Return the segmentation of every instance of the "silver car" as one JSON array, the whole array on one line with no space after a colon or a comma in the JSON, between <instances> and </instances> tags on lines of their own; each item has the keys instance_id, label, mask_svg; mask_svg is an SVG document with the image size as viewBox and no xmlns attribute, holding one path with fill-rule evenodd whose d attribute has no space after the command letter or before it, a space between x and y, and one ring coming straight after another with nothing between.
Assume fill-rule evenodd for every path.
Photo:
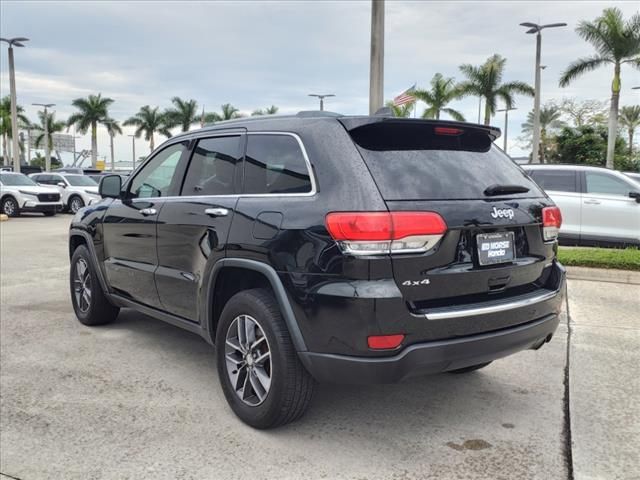
<instances>
[{"instance_id":1,"label":"silver car","mask_svg":"<svg viewBox=\"0 0 640 480\"><path fill-rule=\"evenodd\" d=\"M560 237L564 242L584 244L640 244L640 183L619 172L599 167L576 165L526 165L522 167L540 187L541 186L560 208L563 218Z\"/></svg>"}]
</instances>

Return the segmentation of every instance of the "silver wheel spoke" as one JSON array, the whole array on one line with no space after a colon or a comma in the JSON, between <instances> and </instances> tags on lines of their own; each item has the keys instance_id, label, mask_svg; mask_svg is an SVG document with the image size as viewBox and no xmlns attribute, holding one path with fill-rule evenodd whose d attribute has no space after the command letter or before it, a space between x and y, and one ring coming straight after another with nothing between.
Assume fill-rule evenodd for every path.
<instances>
[{"instance_id":1,"label":"silver wheel spoke","mask_svg":"<svg viewBox=\"0 0 640 480\"><path fill-rule=\"evenodd\" d=\"M226 342L226 346L227 345L232 348L236 351L238 352L242 352L242 348L236 339L231 339L227 338Z\"/></svg>"},{"instance_id":2,"label":"silver wheel spoke","mask_svg":"<svg viewBox=\"0 0 640 480\"><path fill-rule=\"evenodd\" d=\"M237 336L239 343L243 349L245 349L247 344L246 339L246 332L244 324L246 320L244 316L241 316L236 319L237 323Z\"/></svg>"},{"instance_id":3,"label":"silver wheel spoke","mask_svg":"<svg viewBox=\"0 0 640 480\"><path fill-rule=\"evenodd\" d=\"M254 369L255 375L257 379L266 392L268 392L271 383L271 379L270 377L262 367L255 366Z\"/></svg>"},{"instance_id":4,"label":"silver wheel spoke","mask_svg":"<svg viewBox=\"0 0 640 480\"><path fill-rule=\"evenodd\" d=\"M256 375L255 370L249 373L249 377L252 388L257 397L261 401L265 398L267 391L261 384Z\"/></svg>"},{"instance_id":5,"label":"silver wheel spoke","mask_svg":"<svg viewBox=\"0 0 640 480\"><path fill-rule=\"evenodd\" d=\"M253 350L266 340L266 337L263 336L259 338L252 343L250 348Z\"/></svg>"},{"instance_id":6,"label":"silver wheel spoke","mask_svg":"<svg viewBox=\"0 0 640 480\"><path fill-rule=\"evenodd\" d=\"M250 376L251 376L249 371L247 371L245 376L243 385L241 399L246 400L250 398L251 389Z\"/></svg>"},{"instance_id":7,"label":"silver wheel spoke","mask_svg":"<svg viewBox=\"0 0 640 480\"><path fill-rule=\"evenodd\" d=\"M267 351L256 358L254 361L255 364L260 365L270 358L270 353L271 352Z\"/></svg>"},{"instance_id":8,"label":"silver wheel spoke","mask_svg":"<svg viewBox=\"0 0 640 480\"><path fill-rule=\"evenodd\" d=\"M235 355L236 354L226 354L226 359L234 364L236 367L243 364L244 363L244 359L240 358L239 360Z\"/></svg>"},{"instance_id":9,"label":"silver wheel spoke","mask_svg":"<svg viewBox=\"0 0 640 480\"><path fill-rule=\"evenodd\" d=\"M255 333L256 325L249 317L245 317L245 323L244 321L245 331L245 337L246 343L248 347L255 341L256 337Z\"/></svg>"}]
</instances>

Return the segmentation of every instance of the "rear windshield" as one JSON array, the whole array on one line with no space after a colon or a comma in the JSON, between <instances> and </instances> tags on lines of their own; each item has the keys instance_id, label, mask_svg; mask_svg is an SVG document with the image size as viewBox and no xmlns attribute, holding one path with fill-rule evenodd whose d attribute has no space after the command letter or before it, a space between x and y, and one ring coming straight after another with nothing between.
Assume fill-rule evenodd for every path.
<instances>
[{"instance_id":1,"label":"rear windshield","mask_svg":"<svg viewBox=\"0 0 640 480\"><path fill-rule=\"evenodd\" d=\"M396 128L381 135L380 127L369 132L361 131L351 133L384 198L388 200L403 200L480 199L489 198L484 191L489 187L498 185L521 186L530 189L525 193L510 193L501 195L512 198L536 197L543 195L537 187L511 159L491 143L489 136L485 133L480 134L485 138L480 138L477 130L471 135L451 136L435 135L431 127L420 132L413 131L410 136ZM492 198L501 197L494 194Z\"/></svg>"}]
</instances>

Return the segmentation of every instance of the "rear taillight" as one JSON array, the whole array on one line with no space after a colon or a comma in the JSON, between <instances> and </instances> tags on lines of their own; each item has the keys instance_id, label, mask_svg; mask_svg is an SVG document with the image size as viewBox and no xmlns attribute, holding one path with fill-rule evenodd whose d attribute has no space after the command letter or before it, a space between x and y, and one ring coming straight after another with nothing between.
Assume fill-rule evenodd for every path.
<instances>
[{"instance_id":1,"label":"rear taillight","mask_svg":"<svg viewBox=\"0 0 640 480\"><path fill-rule=\"evenodd\" d=\"M560 209L554 206L555 207L545 207L542 209L543 231L543 237L545 241L549 241L556 240L562 223L562 217Z\"/></svg>"},{"instance_id":2,"label":"rear taillight","mask_svg":"<svg viewBox=\"0 0 640 480\"><path fill-rule=\"evenodd\" d=\"M395 253L409 253L424 252L431 249L440 241L447 229L446 223L439 214L432 212L333 212L326 215L326 227L333 239L337 241L342 251L355 255L369 255Z\"/></svg>"}]
</instances>

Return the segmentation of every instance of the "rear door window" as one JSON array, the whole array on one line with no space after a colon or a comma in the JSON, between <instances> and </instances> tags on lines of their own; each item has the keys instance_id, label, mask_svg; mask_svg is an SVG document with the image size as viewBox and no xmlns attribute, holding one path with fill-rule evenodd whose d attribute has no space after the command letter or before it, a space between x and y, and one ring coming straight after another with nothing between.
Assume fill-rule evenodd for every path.
<instances>
[{"instance_id":1,"label":"rear door window","mask_svg":"<svg viewBox=\"0 0 640 480\"><path fill-rule=\"evenodd\" d=\"M247 146L244 165L244 193L251 194L275 194L308 193L312 191L312 184L309 170L302 149L296 138L286 134L249 134L247 138Z\"/></svg>"},{"instance_id":2,"label":"rear door window","mask_svg":"<svg viewBox=\"0 0 640 480\"><path fill-rule=\"evenodd\" d=\"M211 195L227 195L235 193L234 179L236 166L241 157L241 135L207 138L199 140L194 150L187 172L183 188L182 195L188 196Z\"/></svg>"},{"instance_id":3,"label":"rear door window","mask_svg":"<svg viewBox=\"0 0 640 480\"><path fill-rule=\"evenodd\" d=\"M608 174L593 172L585 172L586 182L586 192L589 194L594 194L615 195L627 197L632 188L631 186L622 180Z\"/></svg>"},{"instance_id":4,"label":"rear door window","mask_svg":"<svg viewBox=\"0 0 640 480\"><path fill-rule=\"evenodd\" d=\"M385 200L413 200L486 199L485 191L488 187L497 185L524 186L530 190L525 193L509 193L509 197L533 197L542 195L539 189L509 157L492 144L489 135L477 129L442 129L444 134L436 133L437 126L418 122L388 123L358 127L350 133L382 194ZM465 132L457 135L455 131Z\"/></svg>"},{"instance_id":5,"label":"rear door window","mask_svg":"<svg viewBox=\"0 0 640 480\"><path fill-rule=\"evenodd\" d=\"M530 171L530 175L538 185L546 191L551 191L568 192L573 193L578 192L577 181L577 172L569 170L534 170Z\"/></svg>"}]
</instances>

